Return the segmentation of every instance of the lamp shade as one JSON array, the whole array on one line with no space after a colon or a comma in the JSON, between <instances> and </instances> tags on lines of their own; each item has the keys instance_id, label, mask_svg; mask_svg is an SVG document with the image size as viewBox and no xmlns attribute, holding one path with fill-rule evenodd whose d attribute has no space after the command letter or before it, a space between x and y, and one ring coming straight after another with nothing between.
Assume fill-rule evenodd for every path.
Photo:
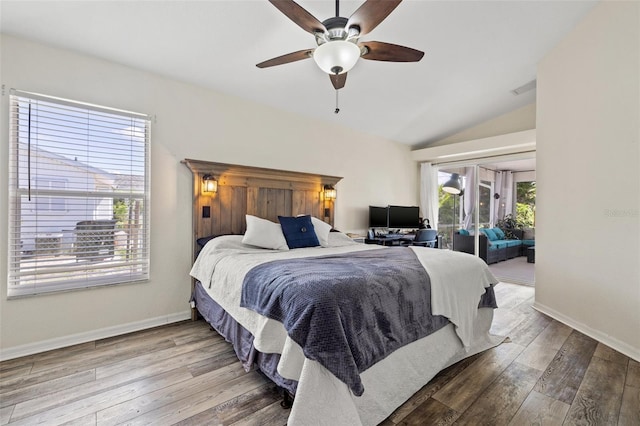
<instances>
[{"instance_id":1,"label":"lamp shade","mask_svg":"<svg viewBox=\"0 0 640 426\"><path fill-rule=\"evenodd\" d=\"M455 173L453 173L448 181L443 185L442 190L448 193L455 195L459 195L461 192L461 187L459 178L459 174Z\"/></svg>"},{"instance_id":2,"label":"lamp shade","mask_svg":"<svg viewBox=\"0 0 640 426\"><path fill-rule=\"evenodd\" d=\"M361 54L360 49L357 45L351 42L342 40L333 40L320 45L314 50L313 57L317 65L327 74L342 74L347 72L353 68L357 62Z\"/></svg>"}]
</instances>

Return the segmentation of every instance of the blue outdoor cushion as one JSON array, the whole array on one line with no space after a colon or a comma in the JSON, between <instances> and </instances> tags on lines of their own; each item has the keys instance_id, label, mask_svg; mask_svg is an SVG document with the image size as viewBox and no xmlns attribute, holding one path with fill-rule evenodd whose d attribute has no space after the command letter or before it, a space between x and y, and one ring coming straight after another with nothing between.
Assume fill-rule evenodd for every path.
<instances>
[{"instance_id":1,"label":"blue outdoor cushion","mask_svg":"<svg viewBox=\"0 0 640 426\"><path fill-rule=\"evenodd\" d=\"M517 247L521 245L521 240L505 240L506 244L507 242L507 247Z\"/></svg>"},{"instance_id":2,"label":"blue outdoor cushion","mask_svg":"<svg viewBox=\"0 0 640 426\"><path fill-rule=\"evenodd\" d=\"M492 229L496 236L497 236L498 240L502 240L505 239L505 233L500 228L496 227L492 228Z\"/></svg>"},{"instance_id":3,"label":"blue outdoor cushion","mask_svg":"<svg viewBox=\"0 0 640 426\"><path fill-rule=\"evenodd\" d=\"M310 215L305 216L289 217L278 216L287 245L290 249L319 246L320 244L317 236Z\"/></svg>"},{"instance_id":4,"label":"blue outdoor cushion","mask_svg":"<svg viewBox=\"0 0 640 426\"><path fill-rule=\"evenodd\" d=\"M535 240L521 240L522 244L523 245L528 247L533 246L535 246Z\"/></svg>"},{"instance_id":5,"label":"blue outdoor cushion","mask_svg":"<svg viewBox=\"0 0 640 426\"><path fill-rule=\"evenodd\" d=\"M495 240L493 241L489 240L488 243L488 249L491 250L505 249L507 246L507 242L505 241Z\"/></svg>"},{"instance_id":6,"label":"blue outdoor cushion","mask_svg":"<svg viewBox=\"0 0 640 426\"><path fill-rule=\"evenodd\" d=\"M499 240L499 239L493 231L492 229L482 228L479 230L484 233L490 241L494 241Z\"/></svg>"},{"instance_id":7,"label":"blue outdoor cushion","mask_svg":"<svg viewBox=\"0 0 640 426\"><path fill-rule=\"evenodd\" d=\"M508 245L508 241L504 240L495 240L490 242L491 246L499 249L503 249L507 247Z\"/></svg>"},{"instance_id":8,"label":"blue outdoor cushion","mask_svg":"<svg viewBox=\"0 0 640 426\"><path fill-rule=\"evenodd\" d=\"M460 235L469 236L470 234L468 230L464 229L460 229L458 232Z\"/></svg>"}]
</instances>

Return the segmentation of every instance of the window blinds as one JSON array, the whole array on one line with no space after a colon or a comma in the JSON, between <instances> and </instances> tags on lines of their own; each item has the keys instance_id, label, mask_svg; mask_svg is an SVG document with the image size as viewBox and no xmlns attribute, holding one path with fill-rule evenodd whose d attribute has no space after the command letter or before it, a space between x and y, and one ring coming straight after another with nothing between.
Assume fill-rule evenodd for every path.
<instances>
[{"instance_id":1,"label":"window blinds","mask_svg":"<svg viewBox=\"0 0 640 426\"><path fill-rule=\"evenodd\" d=\"M149 147L150 119L145 115L14 90L10 97L9 236L8 296L13 297L55 291L144 280L149 276Z\"/></svg>"}]
</instances>

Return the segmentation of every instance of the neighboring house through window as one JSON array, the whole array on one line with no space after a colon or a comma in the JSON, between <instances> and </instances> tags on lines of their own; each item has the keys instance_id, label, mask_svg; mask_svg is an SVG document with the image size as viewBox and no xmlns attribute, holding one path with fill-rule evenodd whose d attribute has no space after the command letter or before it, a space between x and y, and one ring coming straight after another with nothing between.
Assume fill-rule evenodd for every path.
<instances>
[{"instance_id":1,"label":"neighboring house through window","mask_svg":"<svg viewBox=\"0 0 640 426\"><path fill-rule=\"evenodd\" d=\"M50 197L44 196L39 197L36 203L35 207L38 212L64 212L66 209L66 201L64 197L56 196L48 196ZM64 193L66 187L66 183L65 181L53 178L38 178L36 181L36 188L40 190L49 190L53 193Z\"/></svg>"},{"instance_id":2,"label":"neighboring house through window","mask_svg":"<svg viewBox=\"0 0 640 426\"><path fill-rule=\"evenodd\" d=\"M146 115L13 90L10 98L9 247L8 296L13 297L95 286L147 280L149 276L149 144L150 122Z\"/></svg>"}]
</instances>

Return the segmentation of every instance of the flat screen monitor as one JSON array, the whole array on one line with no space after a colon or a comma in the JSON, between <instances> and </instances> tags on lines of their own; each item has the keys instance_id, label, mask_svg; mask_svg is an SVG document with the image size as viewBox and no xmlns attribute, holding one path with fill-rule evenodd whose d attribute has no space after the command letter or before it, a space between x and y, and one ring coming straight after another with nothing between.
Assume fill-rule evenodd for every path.
<instances>
[{"instance_id":1,"label":"flat screen monitor","mask_svg":"<svg viewBox=\"0 0 640 426\"><path fill-rule=\"evenodd\" d=\"M419 207L415 206L388 206L388 228L419 228Z\"/></svg>"},{"instance_id":2,"label":"flat screen monitor","mask_svg":"<svg viewBox=\"0 0 640 426\"><path fill-rule=\"evenodd\" d=\"M383 207L369 206L369 228L387 228L388 224L388 207Z\"/></svg>"}]
</instances>

